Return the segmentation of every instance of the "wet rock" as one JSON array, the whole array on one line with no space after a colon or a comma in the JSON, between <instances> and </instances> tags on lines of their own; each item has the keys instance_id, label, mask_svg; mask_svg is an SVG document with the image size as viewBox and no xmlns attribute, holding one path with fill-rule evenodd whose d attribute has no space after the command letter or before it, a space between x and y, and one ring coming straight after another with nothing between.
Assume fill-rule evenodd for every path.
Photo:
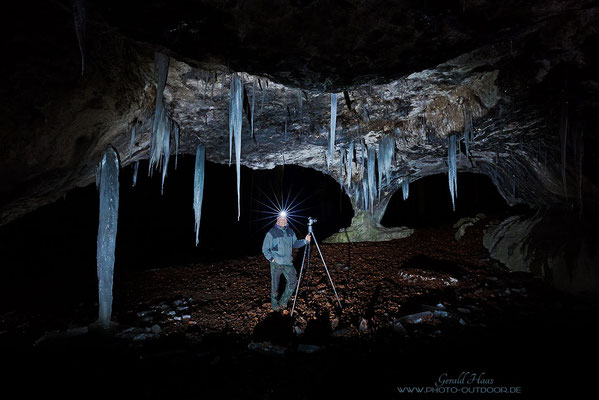
<instances>
[{"instance_id":1,"label":"wet rock","mask_svg":"<svg viewBox=\"0 0 599 400\"><path fill-rule=\"evenodd\" d=\"M320 350L322 348L319 346L307 344L299 344L297 349L299 353L300 352L309 354Z\"/></svg>"},{"instance_id":2,"label":"wet rock","mask_svg":"<svg viewBox=\"0 0 599 400\"><path fill-rule=\"evenodd\" d=\"M349 337L355 334L357 330L353 327L349 327L345 328L339 329L333 332L332 332L331 336L336 337Z\"/></svg>"},{"instance_id":3,"label":"wet rock","mask_svg":"<svg viewBox=\"0 0 599 400\"><path fill-rule=\"evenodd\" d=\"M400 321L395 321L393 325L393 328L394 332L398 334L403 336L407 336L407 331L406 329Z\"/></svg>"},{"instance_id":4,"label":"wet rock","mask_svg":"<svg viewBox=\"0 0 599 400\"><path fill-rule=\"evenodd\" d=\"M297 336L298 334L298 336L303 334L304 332L304 330L298 326L296 326L298 325L294 326L294 331Z\"/></svg>"},{"instance_id":5,"label":"wet rock","mask_svg":"<svg viewBox=\"0 0 599 400\"><path fill-rule=\"evenodd\" d=\"M424 311L424 312L407 315L400 318L399 317L399 321L403 323L418 324L424 321L427 321L433 318L433 313L430 311Z\"/></svg>"},{"instance_id":6,"label":"wet rock","mask_svg":"<svg viewBox=\"0 0 599 400\"><path fill-rule=\"evenodd\" d=\"M367 320L363 318L360 323L359 326L359 328L360 332L364 332L367 331L368 327L368 325Z\"/></svg>"},{"instance_id":7,"label":"wet rock","mask_svg":"<svg viewBox=\"0 0 599 400\"><path fill-rule=\"evenodd\" d=\"M248 349L252 351L265 354L269 354L279 356L283 356L286 352L286 348L282 346L273 345L268 342L252 342L248 344Z\"/></svg>"},{"instance_id":8,"label":"wet rock","mask_svg":"<svg viewBox=\"0 0 599 400\"><path fill-rule=\"evenodd\" d=\"M457 311L464 314L470 314L471 312L470 310L466 308L459 307L458 306Z\"/></svg>"},{"instance_id":9,"label":"wet rock","mask_svg":"<svg viewBox=\"0 0 599 400\"><path fill-rule=\"evenodd\" d=\"M446 318L449 316L448 312L439 310L435 310L433 313L433 317L438 318Z\"/></svg>"},{"instance_id":10,"label":"wet rock","mask_svg":"<svg viewBox=\"0 0 599 400\"><path fill-rule=\"evenodd\" d=\"M339 319L337 318L335 318L331 320L331 330L333 330L334 331L337 327L339 323Z\"/></svg>"},{"instance_id":11,"label":"wet rock","mask_svg":"<svg viewBox=\"0 0 599 400\"><path fill-rule=\"evenodd\" d=\"M151 332L156 335L160 334L161 332L161 327L159 325L155 324L151 327Z\"/></svg>"}]
</instances>

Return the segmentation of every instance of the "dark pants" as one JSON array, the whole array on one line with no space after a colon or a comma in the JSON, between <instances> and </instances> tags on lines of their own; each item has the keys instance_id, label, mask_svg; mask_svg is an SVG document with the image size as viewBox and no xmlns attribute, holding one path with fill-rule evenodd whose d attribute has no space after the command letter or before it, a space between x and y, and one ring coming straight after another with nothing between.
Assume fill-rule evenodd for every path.
<instances>
[{"instance_id":1,"label":"dark pants","mask_svg":"<svg viewBox=\"0 0 599 400\"><path fill-rule=\"evenodd\" d=\"M280 309L286 308L289 300L295 289L297 278L295 267L292 265L282 265L272 262L270 263L271 269L271 305L273 309L282 308ZM278 301L277 299L279 287L279 282L281 274L283 274L286 280L286 284L285 289L280 299Z\"/></svg>"}]
</instances>

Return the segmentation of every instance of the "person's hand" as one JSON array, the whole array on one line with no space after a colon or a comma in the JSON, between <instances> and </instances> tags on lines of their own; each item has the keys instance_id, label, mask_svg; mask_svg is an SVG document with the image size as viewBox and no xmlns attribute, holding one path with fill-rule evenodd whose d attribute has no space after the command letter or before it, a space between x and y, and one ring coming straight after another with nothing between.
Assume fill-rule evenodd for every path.
<instances>
[{"instance_id":1,"label":"person's hand","mask_svg":"<svg viewBox=\"0 0 599 400\"><path fill-rule=\"evenodd\" d=\"M308 242L310 242L311 238L311 236L309 233L307 236L306 234L305 240Z\"/></svg>"}]
</instances>

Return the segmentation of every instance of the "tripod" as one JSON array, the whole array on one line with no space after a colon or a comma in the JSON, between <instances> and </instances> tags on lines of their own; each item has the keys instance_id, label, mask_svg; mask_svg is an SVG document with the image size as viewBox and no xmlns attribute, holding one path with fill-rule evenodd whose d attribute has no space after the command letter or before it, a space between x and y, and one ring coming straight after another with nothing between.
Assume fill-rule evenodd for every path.
<instances>
[{"instance_id":1,"label":"tripod","mask_svg":"<svg viewBox=\"0 0 599 400\"><path fill-rule=\"evenodd\" d=\"M342 308L341 304L331 277L315 236L314 235L312 225L318 221L314 218L308 217L308 232L313 240L315 244L319 254L332 287L336 298L339 304L340 308ZM292 308L290 315L292 317L297 298L301 281L303 271L304 263L307 259L307 271L309 270L310 260L310 242L308 242L305 247L305 249L302 261L302 265L300 270L300 274L298 280ZM308 255L306 260L306 254Z\"/></svg>"}]
</instances>

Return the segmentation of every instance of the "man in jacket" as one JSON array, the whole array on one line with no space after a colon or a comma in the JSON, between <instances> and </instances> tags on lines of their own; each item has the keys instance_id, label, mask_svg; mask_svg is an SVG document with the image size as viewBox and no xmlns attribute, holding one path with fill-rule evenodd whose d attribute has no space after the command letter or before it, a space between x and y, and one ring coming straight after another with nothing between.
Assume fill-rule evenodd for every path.
<instances>
[{"instance_id":1,"label":"man in jacket","mask_svg":"<svg viewBox=\"0 0 599 400\"><path fill-rule=\"evenodd\" d=\"M271 305L274 311L279 311L287 307L287 304L295 288L297 281L297 276L295 268L292 263L292 249L302 247L310 241L310 234L306 235L305 239L297 240L295 232L289 227L285 212L281 212L275 224L267 233L264 239L262 249L263 254L270 263L271 275ZM281 298L277 300L280 276L282 273L286 280L286 286Z\"/></svg>"}]
</instances>

